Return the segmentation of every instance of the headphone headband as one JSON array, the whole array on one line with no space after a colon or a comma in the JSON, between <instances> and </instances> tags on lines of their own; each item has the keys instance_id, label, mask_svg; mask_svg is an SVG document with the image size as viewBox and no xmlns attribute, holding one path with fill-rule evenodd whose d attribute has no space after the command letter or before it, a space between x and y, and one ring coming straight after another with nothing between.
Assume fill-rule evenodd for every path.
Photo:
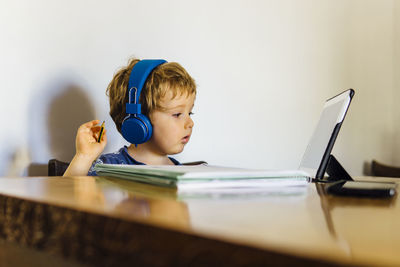
<instances>
[{"instance_id":1,"label":"headphone headband","mask_svg":"<svg viewBox=\"0 0 400 267\"><path fill-rule=\"evenodd\" d=\"M140 94L149 74L158 66L162 64L168 62L162 59L158 59L152 60L146 59L140 61L135 64L131 72L128 85L129 95L129 100L128 104L132 105L133 104L137 104L138 106L134 108L130 107L129 110L127 108L127 113L131 114L140 113L140 107L139 100ZM135 110L137 112L131 112ZM134 101L132 104L132 99ZM134 97L131 95L134 94Z\"/></svg>"}]
</instances>

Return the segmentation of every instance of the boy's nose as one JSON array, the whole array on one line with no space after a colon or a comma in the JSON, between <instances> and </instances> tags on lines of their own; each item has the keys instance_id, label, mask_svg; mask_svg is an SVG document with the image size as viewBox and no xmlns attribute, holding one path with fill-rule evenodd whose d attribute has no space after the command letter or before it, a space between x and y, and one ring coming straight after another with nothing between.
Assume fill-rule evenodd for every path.
<instances>
[{"instance_id":1,"label":"boy's nose","mask_svg":"<svg viewBox=\"0 0 400 267\"><path fill-rule=\"evenodd\" d=\"M192 128L194 125L194 123L191 117L187 117L189 118L187 119L185 124L185 128Z\"/></svg>"}]
</instances>

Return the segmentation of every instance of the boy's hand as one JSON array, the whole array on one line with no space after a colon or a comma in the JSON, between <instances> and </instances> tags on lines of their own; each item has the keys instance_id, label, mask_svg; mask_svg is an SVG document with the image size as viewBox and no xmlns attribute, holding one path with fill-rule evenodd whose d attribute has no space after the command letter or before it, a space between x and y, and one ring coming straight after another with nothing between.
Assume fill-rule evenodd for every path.
<instances>
[{"instance_id":1,"label":"boy's hand","mask_svg":"<svg viewBox=\"0 0 400 267\"><path fill-rule=\"evenodd\" d=\"M98 137L100 133L100 129L101 127L97 125L101 121L97 120L94 120L89 122L82 124L78 129L76 137L76 156L80 157L84 157L92 161L93 161L101 154L105 147L107 142L106 130L105 129L101 140L97 142Z\"/></svg>"},{"instance_id":2,"label":"boy's hand","mask_svg":"<svg viewBox=\"0 0 400 267\"><path fill-rule=\"evenodd\" d=\"M76 153L74 157L68 167L63 176L86 176L93 162L102 152L107 142L106 130L104 129L103 135L101 141L97 142L101 127L96 125L101 121L97 120L95 120L82 124L78 129L76 137Z\"/></svg>"}]
</instances>

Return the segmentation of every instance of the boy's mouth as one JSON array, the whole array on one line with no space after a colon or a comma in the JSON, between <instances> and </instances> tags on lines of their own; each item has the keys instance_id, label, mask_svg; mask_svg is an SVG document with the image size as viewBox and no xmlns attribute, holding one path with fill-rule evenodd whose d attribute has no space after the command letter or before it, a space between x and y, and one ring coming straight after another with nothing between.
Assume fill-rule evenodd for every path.
<instances>
[{"instance_id":1,"label":"boy's mouth","mask_svg":"<svg viewBox=\"0 0 400 267\"><path fill-rule=\"evenodd\" d=\"M190 135L188 135L182 138L182 143L184 144L188 143L190 139Z\"/></svg>"}]
</instances>

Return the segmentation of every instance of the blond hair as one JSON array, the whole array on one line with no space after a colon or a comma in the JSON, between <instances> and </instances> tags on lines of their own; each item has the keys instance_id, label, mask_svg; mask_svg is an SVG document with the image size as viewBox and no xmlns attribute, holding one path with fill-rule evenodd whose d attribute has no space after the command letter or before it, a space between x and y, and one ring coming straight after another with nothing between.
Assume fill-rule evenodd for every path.
<instances>
[{"instance_id":1,"label":"blond hair","mask_svg":"<svg viewBox=\"0 0 400 267\"><path fill-rule=\"evenodd\" d=\"M162 110L162 106L160 105L161 99L165 96L168 91L172 91L173 98L179 95L185 94L188 96L196 93L196 85L194 80L180 64L173 62L165 63L155 68L147 78L146 82L142 89L139 99L139 103L141 104L141 110L143 114L149 117L152 111L159 109ZM109 84L105 93L109 96L110 108L110 114L120 134L123 120L127 116L126 111L126 104L129 100L129 92L128 88L129 78L133 67L139 60L134 58L129 60L128 65L118 70Z\"/></svg>"}]
</instances>

